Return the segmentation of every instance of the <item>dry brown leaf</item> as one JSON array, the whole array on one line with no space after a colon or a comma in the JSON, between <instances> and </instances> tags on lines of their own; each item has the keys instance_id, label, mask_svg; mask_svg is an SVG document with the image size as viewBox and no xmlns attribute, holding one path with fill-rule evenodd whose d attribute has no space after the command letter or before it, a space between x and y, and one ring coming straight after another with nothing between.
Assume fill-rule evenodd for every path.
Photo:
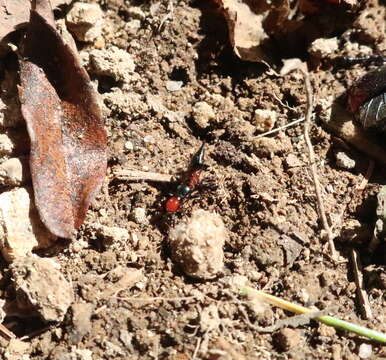
<instances>
[{"instance_id":1,"label":"dry brown leaf","mask_svg":"<svg viewBox=\"0 0 386 360\"><path fill-rule=\"evenodd\" d=\"M31 4L31 0L0 0L0 41L11 32L16 30L21 27L26 26L29 20L29 16ZM52 4L54 8L61 5L65 4L69 4L72 0L53 0Z\"/></svg>"},{"instance_id":2,"label":"dry brown leaf","mask_svg":"<svg viewBox=\"0 0 386 360\"><path fill-rule=\"evenodd\" d=\"M266 61L268 58L262 46L265 41L269 39L269 33L275 29L280 27L283 21L287 18L289 11L288 0L279 0L272 4L271 2L265 1L231 0L214 0L222 9L228 25L230 41L237 56L244 60L251 61Z\"/></svg>"},{"instance_id":3,"label":"dry brown leaf","mask_svg":"<svg viewBox=\"0 0 386 360\"><path fill-rule=\"evenodd\" d=\"M23 56L20 60L20 74L21 84L19 92L22 114L26 121L31 143L30 165L36 205L43 222L52 233L63 238L71 238L74 232L82 223L89 205L102 184L106 169L106 136L100 109L97 102L96 93L85 70L78 61L78 55L70 46L66 45L54 26L53 14L49 7L49 0L37 0L36 10L32 11L23 49Z\"/></svg>"}]
</instances>

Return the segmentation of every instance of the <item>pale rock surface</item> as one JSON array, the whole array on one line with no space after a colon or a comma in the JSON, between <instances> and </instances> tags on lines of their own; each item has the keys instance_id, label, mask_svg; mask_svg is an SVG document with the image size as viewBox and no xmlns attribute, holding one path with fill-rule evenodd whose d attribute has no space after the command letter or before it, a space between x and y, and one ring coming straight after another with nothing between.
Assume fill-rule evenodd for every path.
<instances>
[{"instance_id":1,"label":"pale rock surface","mask_svg":"<svg viewBox=\"0 0 386 360\"><path fill-rule=\"evenodd\" d=\"M49 232L42 223L32 200L31 193L25 188L19 188L15 190L4 192L0 195L0 245L2 254L6 260L10 262L18 258L23 257L31 253L33 249L44 248L49 247L54 241L57 238Z\"/></svg>"}]
</instances>

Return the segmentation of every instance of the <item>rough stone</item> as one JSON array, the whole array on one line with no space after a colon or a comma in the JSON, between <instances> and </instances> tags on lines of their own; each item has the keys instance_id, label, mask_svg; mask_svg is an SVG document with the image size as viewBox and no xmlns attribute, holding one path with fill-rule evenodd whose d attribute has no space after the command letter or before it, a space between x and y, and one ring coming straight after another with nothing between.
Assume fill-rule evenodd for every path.
<instances>
[{"instance_id":1,"label":"rough stone","mask_svg":"<svg viewBox=\"0 0 386 360\"><path fill-rule=\"evenodd\" d=\"M271 156L275 154L279 154L288 152L292 150L292 145L290 140L288 136L284 135L279 135L275 138L267 137L263 137L257 138L252 141L255 151L258 156Z\"/></svg>"},{"instance_id":2,"label":"rough stone","mask_svg":"<svg viewBox=\"0 0 386 360\"><path fill-rule=\"evenodd\" d=\"M193 118L197 126L198 126L203 129L204 129L209 126L211 120L215 119L215 114L212 107L207 103L202 101L196 103L193 108Z\"/></svg>"},{"instance_id":3,"label":"rough stone","mask_svg":"<svg viewBox=\"0 0 386 360\"><path fill-rule=\"evenodd\" d=\"M107 49L96 49L90 52L90 60L91 72L99 75L112 77L114 80L119 81L128 82L133 74L135 67L134 61L129 53L115 46L113 46Z\"/></svg>"},{"instance_id":4,"label":"rough stone","mask_svg":"<svg viewBox=\"0 0 386 360\"><path fill-rule=\"evenodd\" d=\"M91 4L76 2L69 12L66 17L66 22L69 29L74 35L77 40L85 42L92 42L101 35L102 31L103 19L103 13L101 9L98 4Z\"/></svg>"},{"instance_id":5,"label":"rough stone","mask_svg":"<svg viewBox=\"0 0 386 360\"><path fill-rule=\"evenodd\" d=\"M76 303L71 306L72 325L69 331L69 339L71 343L75 345L81 342L84 336L90 332L91 328L91 317L93 309L93 305L89 303Z\"/></svg>"},{"instance_id":6,"label":"rough stone","mask_svg":"<svg viewBox=\"0 0 386 360\"><path fill-rule=\"evenodd\" d=\"M40 316L43 321L48 322L57 322L62 321L69 307L74 299L73 290L70 284L64 277L57 264L52 260L33 255L16 259L10 267L11 272L16 294L16 301L20 309L26 310L30 310L32 315L34 314Z\"/></svg>"},{"instance_id":7,"label":"rough stone","mask_svg":"<svg viewBox=\"0 0 386 360\"><path fill-rule=\"evenodd\" d=\"M170 244L172 251L172 258L183 270L187 275L197 278L204 279L209 279L214 278L223 267L223 248L227 235L225 227L221 218L218 214L213 213L203 210L196 210L187 222L178 224L169 234Z\"/></svg>"},{"instance_id":8,"label":"rough stone","mask_svg":"<svg viewBox=\"0 0 386 360\"><path fill-rule=\"evenodd\" d=\"M30 192L25 188L19 188L15 190L5 192L0 195L0 241L1 251L4 257L7 261L11 261L19 257L22 257L30 253L34 249L49 247L52 243L57 238L49 232L42 223L32 200Z\"/></svg>"}]
</instances>

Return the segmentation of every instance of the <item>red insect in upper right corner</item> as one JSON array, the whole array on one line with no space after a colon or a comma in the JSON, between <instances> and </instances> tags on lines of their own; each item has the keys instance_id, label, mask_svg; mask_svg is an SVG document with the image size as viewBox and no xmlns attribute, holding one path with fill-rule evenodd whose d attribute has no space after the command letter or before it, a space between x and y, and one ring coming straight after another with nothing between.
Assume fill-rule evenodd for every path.
<instances>
[{"instance_id":1,"label":"red insect in upper right corner","mask_svg":"<svg viewBox=\"0 0 386 360\"><path fill-rule=\"evenodd\" d=\"M378 68L367 73L355 82L348 91L348 97L347 102L348 110L354 114L357 119L362 125L364 129L375 129L379 132L386 132L386 64Z\"/></svg>"}]
</instances>

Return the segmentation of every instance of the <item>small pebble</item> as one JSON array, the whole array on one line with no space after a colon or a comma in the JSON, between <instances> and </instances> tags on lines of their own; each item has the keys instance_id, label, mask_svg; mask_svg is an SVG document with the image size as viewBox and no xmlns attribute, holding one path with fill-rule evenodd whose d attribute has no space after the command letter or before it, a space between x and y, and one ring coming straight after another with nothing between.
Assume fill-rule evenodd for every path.
<instances>
[{"instance_id":1,"label":"small pebble","mask_svg":"<svg viewBox=\"0 0 386 360\"><path fill-rule=\"evenodd\" d=\"M137 32L141 27L141 21L137 19L133 19L125 24L125 31L129 32L128 33L133 35L137 33Z\"/></svg>"},{"instance_id":2,"label":"small pebble","mask_svg":"<svg viewBox=\"0 0 386 360\"><path fill-rule=\"evenodd\" d=\"M197 125L198 126L203 129L204 129L209 126L210 121L214 119L215 118L215 114L212 107L207 103L202 101L196 103L193 108L193 119Z\"/></svg>"},{"instance_id":3,"label":"small pebble","mask_svg":"<svg viewBox=\"0 0 386 360\"><path fill-rule=\"evenodd\" d=\"M296 330L288 328L284 328L280 330L279 331L279 332L275 334L275 341L276 345L280 350L284 351L288 351L294 348L300 343L301 337L300 333Z\"/></svg>"},{"instance_id":4,"label":"small pebble","mask_svg":"<svg viewBox=\"0 0 386 360\"><path fill-rule=\"evenodd\" d=\"M134 221L138 224L146 225L150 222L149 221L146 216L146 211L144 208L138 207L136 208L134 208L132 214L131 214Z\"/></svg>"},{"instance_id":5,"label":"small pebble","mask_svg":"<svg viewBox=\"0 0 386 360\"><path fill-rule=\"evenodd\" d=\"M311 55L318 58L325 58L331 55L338 50L339 47L338 40L335 36L334 38L324 39L326 38L320 38L313 41L308 50Z\"/></svg>"},{"instance_id":6,"label":"small pebble","mask_svg":"<svg viewBox=\"0 0 386 360\"><path fill-rule=\"evenodd\" d=\"M154 144L156 142L154 137L150 135L146 135L143 139L144 143L150 144Z\"/></svg>"},{"instance_id":7,"label":"small pebble","mask_svg":"<svg viewBox=\"0 0 386 360\"><path fill-rule=\"evenodd\" d=\"M134 146L132 142L131 141L127 141L126 143L125 141L124 148L124 149L128 151L132 151L134 148Z\"/></svg>"},{"instance_id":8,"label":"small pebble","mask_svg":"<svg viewBox=\"0 0 386 360\"><path fill-rule=\"evenodd\" d=\"M220 326L221 322L221 320L219 316L218 307L216 304L210 304L210 305L202 309L201 313L200 314L200 329L205 332L211 331L216 329Z\"/></svg>"},{"instance_id":9,"label":"small pebble","mask_svg":"<svg viewBox=\"0 0 386 360\"><path fill-rule=\"evenodd\" d=\"M11 139L5 134L0 134L0 155L9 155L13 152L14 148L14 145Z\"/></svg>"},{"instance_id":10,"label":"small pebble","mask_svg":"<svg viewBox=\"0 0 386 360\"><path fill-rule=\"evenodd\" d=\"M29 178L29 173L30 175L27 159L23 158L11 158L6 160L0 164L0 184L4 186L18 186L26 182Z\"/></svg>"},{"instance_id":11,"label":"small pebble","mask_svg":"<svg viewBox=\"0 0 386 360\"><path fill-rule=\"evenodd\" d=\"M349 170L355 168L356 162L355 164L355 160L351 159L345 152L339 151L335 154L336 161L336 165L340 168L342 169Z\"/></svg>"},{"instance_id":12,"label":"small pebble","mask_svg":"<svg viewBox=\"0 0 386 360\"><path fill-rule=\"evenodd\" d=\"M285 159L285 164L286 164L288 168L299 167L303 165L303 164L296 155L292 154L289 154Z\"/></svg>"},{"instance_id":13,"label":"small pebble","mask_svg":"<svg viewBox=\"0 0 386 360\"><path fill-rule=\"evenodd\" d=\"M66 17L66 22L69 30L73 33L77 40L85 42L92 42L101 35L102 31L103 19L103 12L98 4L91 4L76 2L68 13Z\"/></svg>"},{"instance_id":14,"label":"small pebble","mask_svg":"<svg viewBox=\"0 0 386 360\"><path fill-rule=\"evenodd\" d=\"M372 355L372 346L373 345L364 343L359 346L358 356L362 359L367 359L371 357Z\"/></svg>"},{"instance_id":15,"label":"small pebble","mask_svg":"<svg viewBox=\"0 0 386 360\"><path fill-rule=\"evenodd\" d=\"M172 258L175 263L179 264L185 273L190 276L201 279L209 279L213 278L223 269L224 261L223 247L227 237L227 233L221 217L217 214L202 210L195 210L188 221L179 224L173 229L169 233L170 246L172 251Z\"/></svg>"},{"instance_id":16,"label":"small pebble","mask_svg":"<svg viewBox=\"0 0 386 360\"><path fill-rule=\"evenodd\" d=\"M183 84L183 81L174 81L170 80L166 82L166 88L169 92L173 92L178 91L182 88Z\"/></svg>"},{"instance_id":17,"label":"small pebble","mask_svg":"<svg viewBox=\"0 0 386 360\"><path fill-rule=\"evenodd\" d=\"M274 111L261 109L257 109L256 111L255 109L254 119L254 123L258 132L265 132L273 129L277 119L277 113Z\"/></svg>"},{"instance_id":18,"label":"small pebble","mask_svg":"<svg viewBox=\"0 0 386 360\"><path fill-rule=\"evenodd\" d=\"M97 224L91 224L90 226L91 230L93 230L97 236L102 238L104 247L108 247L114 244L120 243L123 244L129 241L130 237L129 233L126 229L118 227L111 227L103 225Z\"/></svg>"}]
</instances>

